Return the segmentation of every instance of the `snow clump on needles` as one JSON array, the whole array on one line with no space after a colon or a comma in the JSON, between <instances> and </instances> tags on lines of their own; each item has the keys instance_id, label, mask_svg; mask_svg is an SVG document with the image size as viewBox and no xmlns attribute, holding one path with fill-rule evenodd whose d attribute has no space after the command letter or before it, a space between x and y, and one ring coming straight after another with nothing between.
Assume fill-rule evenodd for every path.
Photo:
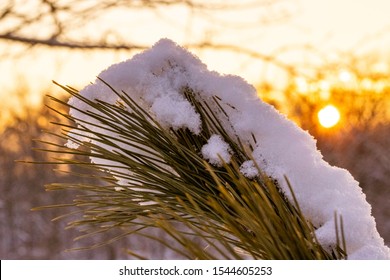
<instances>
[{"instance_id":1,"label":"snow clump on needles","mask_svg":"<svg viewBox=\"0 0 390 280\"><path fill-rule=\"evenodd\" d=\"M90 100L98 99L113 104L119 103L118 96L108 90L107 86L102 80L119 92L126 92L164 127L172 129L187 129L197 136L202 130L201 117L194 107L183 95L183 88L190 88L197 93L196 98L206 100L218 99L224 111L224 116L220 115L221 122L225 122L227 132L235 139L239 137L242 142L253 147L253 161L249 160L243 163L240 169L244 175L252 178L256 176L255 164L269 176L277 180L284 193L292 202L292 197L284 176L288 177L303 214L315 226L317 239L324 247L333 246L336 240L335 223L335 213L343 217L346 246L349 259L390 259L390 251L377 231L375 221L371 214L371 207L367 202L361 188L348 171L331 165L323 160L321 153L317 150L315 139L269 105L260 100L255 89L240 77L220 74L209 70L198 58L168 39L162 39L151 48L135 56L131 59L111 66L102 72L94 83L80 91L80 95ZM231 156L231 149L220 135L213 135L201 151L203 158L213 165L221 166L222 160L228 163ZM70 105L81 110L70 109L70 114L76 119L88 120L83 111L90 110L86 104L74 97L69 100ZM88 135L72 135L93 143L94 139L88 139ZM68 146L74 148L78 145L69 140ZM99 162L104 159L91 159Z\"/></svg>"}]
</instances>

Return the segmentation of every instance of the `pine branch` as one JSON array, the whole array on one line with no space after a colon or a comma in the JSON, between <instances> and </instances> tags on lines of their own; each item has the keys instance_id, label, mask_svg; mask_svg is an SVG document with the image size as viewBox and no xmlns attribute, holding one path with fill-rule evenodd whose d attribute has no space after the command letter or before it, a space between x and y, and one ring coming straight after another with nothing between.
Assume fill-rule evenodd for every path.
<instances>
[{"instance_id":1,"label":"pine branch","mask_svg":"<svg viewBox=\"0 0 390 280\"><path fill-rule=\"evenodd\" d=\"M250 146L244 145L237 134L234 139L227 132L226 122L222 123L221 118L228 122L228 115L218 99L204 100L193 90L187 87L182 89L183 96L194 106L202 121L202 132L196 135L187 129L169 129L162 126L126 92L117 92L106 82L108 94L115 94L121 102L115 104L83 98L74 88L61 86L66 92L92 108L84 113L88 120L65 115L74 124L64 126L66 138L81 146L78 150L63 148L63 154L79 154L91 158L92 162L63 162L90 167L107 175L100 176L105 185L84 185L54 184L46 186L48 190L65 190L76 189L83 192L73 203L83 211L83 218L70 223L69 227L82 228L87 231L83 238L105 231L121 228L129 229L117 238L135 234L158 240L167 246L162 240L147 234L146 229L155 227L164 231L178 243L172 248L187 258L210 259L216 258L233 259L249 258L258 259L336 259L345 258L345 243L342 232L336 248L330 250L322 248L316 240L313 227L302 214L296 200L291 204L278 187L278 182L268 176L257 166L259 176L249 179L240 172L239 166L244 162L252 159ZM230 163L224 162L220 168L209 164L201 157L201 150L212 134L219 134L232 150L232 157ZM193 242L194 235L202 242ZM82 137L87 135L90 141L84 141ZM52 99L63 105L60 99ZM336 226L338 234L340 229Z\"/></svg>"}]
</instances>

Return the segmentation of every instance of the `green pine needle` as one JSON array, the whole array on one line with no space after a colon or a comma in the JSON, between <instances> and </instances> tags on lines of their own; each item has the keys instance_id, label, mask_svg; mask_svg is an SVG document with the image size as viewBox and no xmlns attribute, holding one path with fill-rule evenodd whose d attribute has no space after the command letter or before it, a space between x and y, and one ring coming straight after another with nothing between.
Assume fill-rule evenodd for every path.
<instances>
[{"instance_id":1,"label":"green pine needle","mask_svg":"<svg viewBox=\"0 0 390 280\"><path fill-rule=\"evenodd\" d=\"M278 183L258 169L260 176L250 180L240 173L239 167L244 161L251 160L252 145L243 144L237 135L231 139L228 115L217 97L205 101L190 88L183 88L182 93L201 116L202 131L198 136L186 129L173 130L163 127L127 93L116 91L107 83L107 94L116 94L121 101L117 104L111 104L98 100L89 100L78 94L77 90L57 84L71 95L90 106L91 110L82 112L94 121L78 119L53 109L72 124L61 124L64 134L56 136L81 145L77 150L61 147L61 153L65 155L90 157L104 159L107 163L101 164L59 158L56 162L84 166L87 173L83 176L100 177L102 184L52 184L47 186L47 190L77 190L82 193L76 197L73 204L55 205L51 207L77 206L83 214L81 218L70 223L69 227L79 228L84 232L79 238L86 238L103 232L121 229L122 233L112 239L88 248L95 248L134 234L158 241L184 258L197 259L339 259L346 258L342 221L336 223L337 247L323 249L316 239L313 226L304 217L294 196L294 202L289 202L279 188ZM230 145L233 155L230 164L224 163L222 167L216 167L209 164L201 157L201 149L212 134L218 134ZM173 245L158 237L148 234L148 228L160 228L176 241ZM144 258L129 247L128 253L138 258ZM79 140L82 135L87 135L94 143ZM60 105L68 105L64 101L50 97ZM129 183L125 185L117 183L118 177ZM53 145L53 152L59 148L57 144L44 142ZM293 195L292 187L286 179Z\"/></svg>"}]
</instances>

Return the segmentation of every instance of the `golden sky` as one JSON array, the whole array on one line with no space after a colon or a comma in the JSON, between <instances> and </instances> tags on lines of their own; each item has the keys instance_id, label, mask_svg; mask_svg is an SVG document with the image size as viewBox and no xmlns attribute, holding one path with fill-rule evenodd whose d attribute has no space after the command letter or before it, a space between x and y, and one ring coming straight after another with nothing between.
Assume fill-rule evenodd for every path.
<instances>
[{"instance_id":1,"label":"golden sky","mask_svg":"<svg viewBox=\"0 0 390 280\"><path fill-rule=\"evenodd\" d=\"M283 1L269 12L272 16L285 12L291 14L290 18L271 25L263 25L257 21L258 16L257 11L249 10L232 13L212 14L223 21L226 16L230 22L244 23L240 29L218 24L210 28L210 21L201 18L191 17L189 13L181 8L175 9L164 9L157 12L140 11L130 14L117 15L110 19L110 23L123 29L122 35L130 37L143 44L152 44L162 37L171 38L180 44L195 40L209 38L222 43L236 44L263 54L274 54L282 49L281 59L294 63L304 60L318 60L332 58L335 53L346 52L360 53L380 50L386 53L390 44L390 6L390 0L291 0ZM80 87L93 80L98 73L113 63L130 58L130 53L91 53L87 55L81 52L52 52L36 48L16 61L5 58L0 61L0 84L6 88L15 86L15 77L17 84L24 80L31 88L49 87L52 80ZM202 60L208 64L210 69L225 73L236 74L244 77L251 83L256 84L262 75L273 75L273 71L263 72L261 62L245 56L233 56L229 53L201 51L198 54ZM293 51L307 45L313 48L308 56ZM0 50L14 48L12 44L2 42L0 46ZM128 17L132 18L133 25L125 23ZM89 32L96 32L101 29L95 26Z\"/></svg>"}]
</instances>

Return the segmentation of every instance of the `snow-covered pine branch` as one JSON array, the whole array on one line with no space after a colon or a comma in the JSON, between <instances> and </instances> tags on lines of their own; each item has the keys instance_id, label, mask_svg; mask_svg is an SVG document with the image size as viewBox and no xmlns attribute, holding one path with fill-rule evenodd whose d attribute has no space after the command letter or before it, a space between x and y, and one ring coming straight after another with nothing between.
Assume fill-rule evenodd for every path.
<instances>
[{"instance_id":1,"label":"snow-covered pine branch","mask_svg":"<svg viewBox=\"0 0 390 280\"><path fill-rule=\"evenodd\" d=\"M325 248L332 248L336 247L335 214L343 216L344 229L348 259L390 259L390 251L377 231L375 221L371 214L371 207L367 202L361 188L348 171L331 165L323 160L321 153L317 150L315 139L269 105L260 100L254 87L245 82L241 77L224 75L211 71L196 57L170 40L163 39L147 50L122 63L116 64L103 71L95 82L81 90L79 96L72 97L69 102L71 115L82 127L109 137L116 147L104 147L115 154L124 145L119 139L120 135L113 135L109 127L97 122L95 117L84 112L100 113L82 100L94 100L123 107L131 113L132 108L126 108L119 95L109 90L108 85L119 93L126 93L156 122L165 129L174 131L185 130L195 136L199 136L202 144L200 155L212 165L220 166L224 163L229 163L230 158L238 156L224 138L229 137L235 145L246 147L251 156L240 161L240 170L246 177L255 178L258 169L277 181L280 188L290 201L294 201L284 176L288 177L302 212L307 220L313 224L318 241ZM223 132L211 134L209 139L201 139L205 128L202 124L202 118L193 102L187 99L183 91L187 88L191 89L196 102L209 104L210 110L224 127ZM94 146L103 144L94 136L76 129L69 133L68 147L75 148L81 143L87 142ZM124 187L130 182L123 180L127 172L121 164L109 169ZM137 154L150 152L150 161L155 163L158 161L151 151L125 146ZM91 156L92 162L101 165L113 165L103 158ZM161 168L170 172L169 163L160 162Z\"/></svg>"}]
</instances>

